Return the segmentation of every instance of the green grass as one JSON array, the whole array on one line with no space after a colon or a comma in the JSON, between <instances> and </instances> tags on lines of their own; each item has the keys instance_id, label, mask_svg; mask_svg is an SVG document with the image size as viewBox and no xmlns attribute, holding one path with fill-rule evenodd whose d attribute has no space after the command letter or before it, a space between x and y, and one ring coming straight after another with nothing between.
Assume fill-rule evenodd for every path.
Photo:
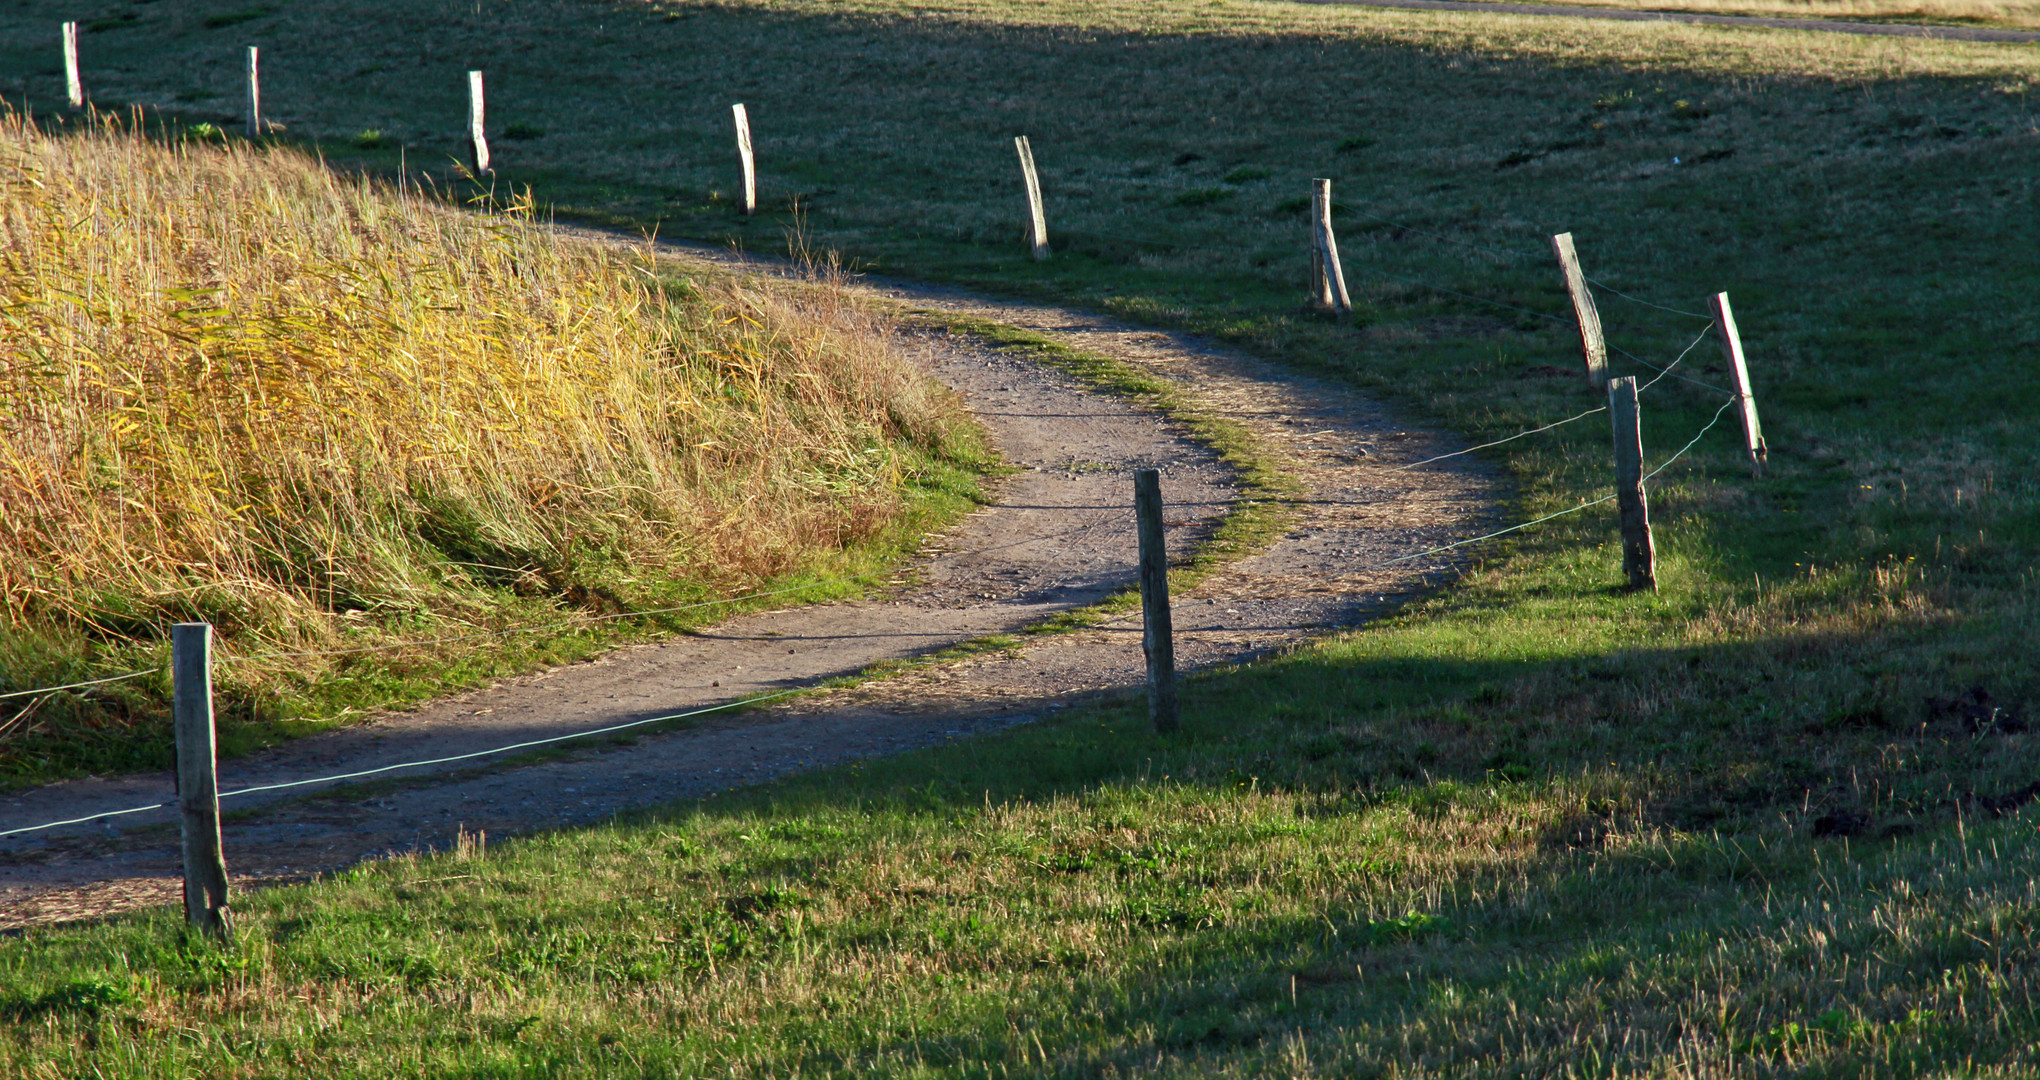
<instances>
[{"instance_id":1,"label":"green grass","mask_svg":"<svg viewBox=\"0 0 2040 1080\"><path fill-rule=\"evenodd\" d=\"M1653 484L1662 589L1626 595L1606 506L1483 549L1455 585L1387 621L1273 662L1190 681L1180 739L1143 735L1135 703L1102 706L1039 729L714 801L656 822L534 840L469 867L401 862L364 868L355 879L250 898L248 946L231 962L181 954L166 915L36 936L0 951L17 972L17 1057L138 1076L247 1060L249 1071L359 1073L1077 1075L1694 1073L1951 1075L2032 1058L2030 817L1993 818L2040 776L2033 740L1966 693L2019 709L2034 700L2037 375L2034 66L2024 47L1245 3L762 3L565 4L387 13L348 3L280 9L266 101L342 168L447 167L467 65L491 70L491 115L550 133L499 149L501 176L582 217L773 248L797 200L811 241L882 270L1083 305L1204 334L1370 390L1412 418L1485 440L1591 408L1568 328L1513 309L1566 310L1545 237L1572 230L1590 275L1628 293L1694 312L1717 289L1735 299L1772 448L1770 477L1753 482L1725 424ZM171 100L196 85L233 102L233 57L149 6L136 27L95 38L98 98L158 102L189 122L225 120ZM1514 487L1516 520L1598 498L1610 483L1606 431L1599 417L1483 455ZM1338 323L1305 314L1304 206L1311 177L1332 177L1356 317ZM1644 395L1646 455L1659 463L1714 414L1715 393L1667 379ZM1613 342L1663 364L1705 325L1602 293ZM749 104L769 213L747 224L731 210L730 102ZM1029 134L1047 193L1053 259L1028 259L1011 136ZM26 29L59 17L40 2L0 16L0 71L37 72ZM62 80L24 73L6 92L50 102ZM1704 341L1680 372L1719 383L1718 350ZM66 1005L99 980L131 1004ZM352 150L367 128L397 145Z\"/></svg>"}]
</instances>

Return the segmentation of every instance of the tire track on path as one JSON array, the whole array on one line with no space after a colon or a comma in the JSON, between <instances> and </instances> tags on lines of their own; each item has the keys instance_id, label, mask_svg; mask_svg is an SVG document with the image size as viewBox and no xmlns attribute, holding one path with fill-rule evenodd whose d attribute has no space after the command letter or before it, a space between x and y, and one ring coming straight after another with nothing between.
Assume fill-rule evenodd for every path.
<instances>
[{"instance_id":1,"label":"tire track on path","mask_svg":"<svg viewBox=\"0 0 2040 1080\"><path fill-rule=\"evenodd\" d=\"M1016 472L996 483L993 503L930 542L896 581L870 599L767 612L517 679L222 764L224 790L463 752L794 688L1024 626L1104 598L1134 582L1130 472L1162 468L1171 552L1182 554L1206 537L1240 493L1233 473L1170 421L1024 358L944 330L910 325L901 344L927 371L959 392ZM1143 673L1137 619L1028 640L1022 645L662 731L584 743L550 760L442 770L308 796L302 790L228 801L227 864L238 883L295 880L382 853L449 847L458 827L504 835L599 821L633 808L702 796L777 776L989 732L1044 717L1077 701L1138 687ZM1208 342L1050 306L999 302L949 290L870 281L855 287L873 299L923 313L1016 326L1163 375L1252 431L1303 487L1291 533L1175 598L1179 662L1186 670L1251 659L1336 627L1350 626L1434 583L1452 566L1441 559L1362 573L1345 569L1466 535L1490 523L1496 483L1467 463L1400 473L1384 468L1459 447L1451 439L1401 426L1383 409L1339 387L1299 377ZM0 928L78 918L177 899L179 886L174 816L165 812L0 841ZM56 784L0 800L0 830L156 801L170 794L167 773ZM664 244L662 257L749 272L783 272L783 266Z\"/></svg>"}]
</instances>

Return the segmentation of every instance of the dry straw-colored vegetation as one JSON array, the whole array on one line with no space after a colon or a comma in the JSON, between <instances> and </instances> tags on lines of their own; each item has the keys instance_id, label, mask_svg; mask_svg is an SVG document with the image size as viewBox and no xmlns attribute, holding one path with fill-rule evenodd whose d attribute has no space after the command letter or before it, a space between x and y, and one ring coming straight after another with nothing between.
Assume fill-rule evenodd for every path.
<instances>
[{"instance_id":1,"label":"dry straw-colored vegetation","mask_svg":"<svg viewBox=\"0 0 2040 1080\"><path fill-rule=\"evenodd\" d=\"M958 412L896 352L885 328L829 287L771 290L751 282L660 282L649 259L567 242L531 220L527 205L464 213L432 194L342 179L302 152L194 140L154 143L126 120L106 117L59 137L14 112L0 118L0 504L0 595L16 655L3 677L18 686L57 676L57 662L136 663L177 619L210 620L226 634L228 655L373 644L498 626L568 608L606 613L718 592L813 566L816 556L886 532L908 509L902 485L957 436ZM261 683L261 667L240 666L235 678Z\"/></svg>"}]
</instances>

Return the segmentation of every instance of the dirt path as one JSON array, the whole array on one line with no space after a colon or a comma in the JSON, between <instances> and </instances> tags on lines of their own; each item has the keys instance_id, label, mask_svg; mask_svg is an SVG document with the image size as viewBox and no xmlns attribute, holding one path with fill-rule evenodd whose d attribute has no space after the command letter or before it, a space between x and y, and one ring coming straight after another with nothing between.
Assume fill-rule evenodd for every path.
<instances>
[{"instance_id":1,"label":"dirt path","mask_svg":"<svg viewBox=\"0 0 2040 1080\"><path fill-rule=\"evenodd\" d=\"M1309 3L1419 10L1518 14L1651 22L1666 22L1798 30L1859 35L1989 42L2025 43L2040 42L2040 32L1983 27L1857 22L1824 19L1712 14L1693 12L1640 10L1593 6L1529 3L1488 2L1484 0L1300 0Z\"/></svg>"},{"instance_id":2,"label":"dirt path","mask_svg":"<svg viewBox=\"0 0 2040 1080\"><path fill-rule=\"evenodd\" d=\"M226 790L478 750L795 688L1026 624L1104 597L1132 583L1131 470L1161 467L1172 551L1183 552L1207 533L1238 493L1229 471L1170 423L1035 364L943 332L913 331L905 344L933 375L960 391L1017 473L999 483L995 503L931 543L884 597L746 616L695 634L522 678L221 765ZM400 771L400 783L306 795L317 787L228 800L227 860L238 881L292 879L389 851L448 846L458 826L502 835L600 820L625 809L699 796L788 773L971 735L1038 718L1079 698L1136 687L1142 674L1137 621L1128 620L881 680L705 719L690 728L575 744L565 758ZM1462 466L1398 471L1393 466L1451 448L1440 437L1403 429L1371 402L1202 342L1052 307L989 301L954 292L881 283L864 286L897 304L1019 326L1171 377L1254 431L1300 480L1306 493L1293 533L1177 598L1178 660L1186 669L1251 658L1328 628L1348 625L1430 583L1447 565L1429 559L1369 573L1348 569L1468 534L1490 519L1492 481ZM0 840L0 929L173 901L178 892L176 836L168 810ZM167 774L149 774L55 784L0 801L0 830L168 799ZM729 263L734 257L674 248L671 257Z\"/></svg>"}]
</instances>

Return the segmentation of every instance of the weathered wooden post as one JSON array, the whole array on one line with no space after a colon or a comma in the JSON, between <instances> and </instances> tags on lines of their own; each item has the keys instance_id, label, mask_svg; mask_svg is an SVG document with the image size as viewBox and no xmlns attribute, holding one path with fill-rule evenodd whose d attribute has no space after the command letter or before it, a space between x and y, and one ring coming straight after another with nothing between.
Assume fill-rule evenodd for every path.
<instances>
[{"instance_id":1,"label":"weathered wooden post","mask_svg":"<svg viewBox=\"0 0 2040 1080\"><path fill-rule=\"evenodd\" d=\"M67 99L70 109L81 109L85 104L79 63L77 22L73 21L62 22L62 44L66 74Z\"/></svg>"},{"instance_id":2,"label":"weathered wooden post","mask_svg":"<svg viewBox=\"0 0 2040 1080\"><path fill-rule=\"evenodd\" d=\"M204 623L183 623L172 626L173 717L177 758L177 782L182 824L186 916L189 924L221 940L231 938L232 929L220 828L216 763L216 741L212 703L210 654L212 626Z\"/></svg>"},{"instance_id":3,"label":"weathered wooden post","mask_svg":"<svg viewBox=\"0 0 2040 1080\"><path fill-rule=\"evenodd\" d=\"M1180 726L1174 659L1172 623L1168 591L1168 567L1164 539L1162 504L1158 470L1146 469L1135 472L1135 502L1139 550L1139 576L1144 618L1143 648L1146 657L1150 720L1156 733L1173 732Z\"/></svg>"},{"instance_id":4,"label":"weathered wooden post","mask_svg":"<svg viewBox=\"0 0 2040 1080\"><path fill-rule=\"evenodd\" d=\"M1318 309L1336 314L1345 314L1351 312L1351 304L1338 254L1332 222L1331 179L1314 179L1313 184L1313 300Z\"/></svg>"},{"instance_id":5,"label":"weathered wooden post","mask_svg":"<svg viewBox=\"0 0 2040 1080\"><path fill-rule=\"evenodd\" d=\"M1046 233L1045 216L1040 185L1028 137L1020 136L1014 139L1021 167L1029 215L1029 239L1032 256L1035 260L1046 260L1050 254Z\"/></svg>"},{"instance_id":6,"label":"weathered wooden post","mask_svg":"<svg viewBox=\"0 0 2040 1080\"><path fill-rule=\"evenodd\" d=\"M1592 386L1600 389L1607 381L1607 350L1597 309L1582 272L1575 248L1570 232L1554 235L1551 240L1560 263L1581 339L1586 377Z\"/></svg>"},{"instance_id":7,"label":"weathered wooden post","mask_svg":"<svg viewBox=\"0 0 2040 1080\"><path fill-rule=\"evenodd\" d=\"M468 134L472 172L477 177L488 174L492 171L491 157L485 134L485 104L483 71L468 71L470 103L468 122Z\"/></svg>"},{"instance_id":8,"label":"weathered wooden post","mask_svg":"<svg viewBox=\"0 0 2040 1080\"><path fill-rule=\"evenodd\" d=\"M1755 476L1762 478L1767 462L1767 445L1763 437L1737 327L1727 293L1721 292L1710 299L1716 329L1721 336L1739 405L1746 443Z\"/></svg>"},{"instance_id":9,"label":"weathered wooden post","mask_svg":"<svg viewBox=\"0 0 2040 1080\"><path fill-rule=\"evenodd\" d=\"M246 138L253 139L258 137L262 132L259 78L259 48L251 45L247 49L246 69L247 79L247 109Z\"/></svg>"},{"instance_id":10,"label":"weathered wooden post","mask_svg":"<svg viewBox=\"0 0 2040 1080\"><path fill-rule=\"evenodd\" d=\"M754 153L746 106L740 103L732 106L738 151L742 173L742 213L747 217L756 214L756 177Z\"/></svg>"},{"instance_id":11,"label":"weathered wooden post","mask_svg":"<svg viewBox=\"0 0 2040 1080\"><path fill-rule=\"evenodd\" d=\"M1654 545L1648 515L1646 494L1642 486L1642 451L1636 381L1633 376L1609 380L1607 388L1614 438L1615 482L1622 541L1624 571L1631 589L1653 591L1656 587L1654 567Z\"/></svg>"}]
</instances>

